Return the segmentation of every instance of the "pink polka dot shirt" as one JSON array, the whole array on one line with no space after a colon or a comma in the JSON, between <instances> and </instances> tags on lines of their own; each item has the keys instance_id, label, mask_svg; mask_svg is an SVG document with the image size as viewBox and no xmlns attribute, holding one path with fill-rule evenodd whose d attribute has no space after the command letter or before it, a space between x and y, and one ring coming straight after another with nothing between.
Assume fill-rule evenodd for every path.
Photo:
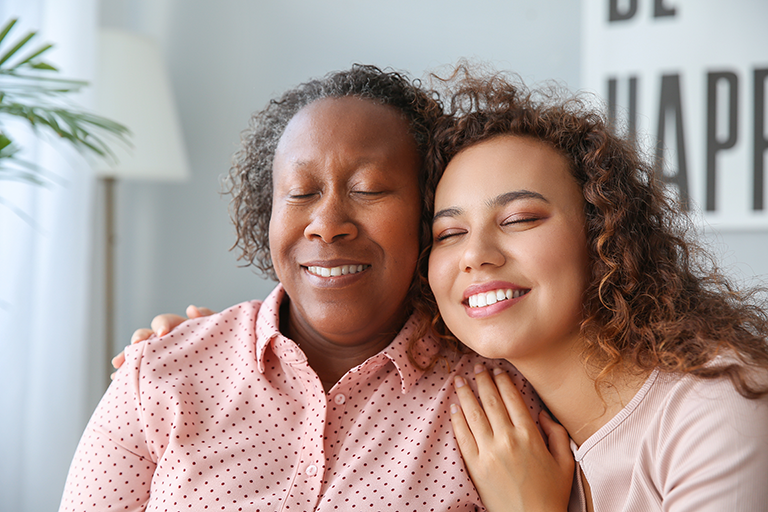
<instances>
[{"instance_id":1,"label":"pink polka dot shirt","mask_svg":"<svg viewBox=\"0 0 768 512\"><path fill-rule=\"evenodd\" d=\"M285 294L279 285L264 302L246 302L209 317L187 322L168 335L127 348L126 361L91 418L72 462L60 511L185 511L339 511L458 511L483 509L480 499L466 471L450 427L449 406L456 401L451 378L459 373L471 381L475 364L500 365L510 372L530 403L531 414L536 418L541 406L530 386L506 362L485 360L474 354L451 356L450 372L442 364L425 373L409 361L406 350L415 322L411 318L388 347L349 372L327 393L298 346L279 332L278 310ZM427 359L440 348L429 335L418 341L421 355Z\"/></svg>"}]
</instances>

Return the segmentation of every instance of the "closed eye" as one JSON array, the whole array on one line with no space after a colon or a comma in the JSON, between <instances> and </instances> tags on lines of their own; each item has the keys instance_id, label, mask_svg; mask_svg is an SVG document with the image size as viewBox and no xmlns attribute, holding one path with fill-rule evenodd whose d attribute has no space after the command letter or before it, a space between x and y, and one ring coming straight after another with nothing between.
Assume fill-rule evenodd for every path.
<instances>
[{"instance_id":1,"label":"closed eye","mask_svg":"<svg viewBox=\"0 0 768 512\"><path fill-rule=\"evenodd\" d=\"M306 192L296 191L298 192L288 193L286 199L288 203L295 204L299 205L308 203L314 200L319 194L319 192Z\"/></svg>"},{"instance_id":2,"label":"closed eye","mask_svg":"<svg viewBox=\"0 0 768 512\"><path fill-rule=\"evenodd\" d=\"M541 220L541 217L537 216L514 216L507 219L501 223L502 226L518 224L522 224L529 223Z\"/></svg>"},{"instance_id":3,"label":"closed eye","mask_svg":"<svg viewBox=\"0 0 768 512\"><path fill-rule=\"evenodd\" d=\"M437 234L434 235L434 241L439 242L455 237L465 234L466 232L465 230L457 229L446 229Z\"/></svg>"}]
</instances>

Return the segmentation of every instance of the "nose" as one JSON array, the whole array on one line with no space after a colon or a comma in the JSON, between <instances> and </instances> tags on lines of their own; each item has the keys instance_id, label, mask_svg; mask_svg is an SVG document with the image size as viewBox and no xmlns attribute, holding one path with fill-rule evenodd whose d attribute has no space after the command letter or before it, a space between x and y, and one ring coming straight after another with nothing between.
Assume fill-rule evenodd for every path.
<instances>
[{"instance_id":1,"label":"nose","mask_svg":"<svg viewBox=\"0 0 768 512\"><path fill-rule=\"evenodd\" d=\"M479 270L483 267L492 266L503 266L506 262L506 257L503 251L501 251L493 236L487 233L475 233L469 236L461 256L460 267L463 272L469 272L472 270Z\"/></svg>"},{"instance_id":2,"label":"nose","mask_svg":"<svg viewBox=\"0 0 768 512\"><path fill-rule=\"evenodd\" d=\"M330 193L321 197L312 213L311 219L304 231L305 237L310 240L320 240L329 244L341 240L350 240L356 238L358 234L357 224L353 221L353 213L349 204L336 194Z\"/></svg>"}]
</instances>

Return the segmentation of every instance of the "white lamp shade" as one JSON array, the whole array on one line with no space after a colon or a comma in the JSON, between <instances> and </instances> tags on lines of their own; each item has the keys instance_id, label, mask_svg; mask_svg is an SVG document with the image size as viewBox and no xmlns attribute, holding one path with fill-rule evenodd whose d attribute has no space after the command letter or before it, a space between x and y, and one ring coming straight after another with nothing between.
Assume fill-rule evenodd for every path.
<instances>
[{"instance_id":1,"label":"white lamp shade","mask_svg":"<svg viewBox=\"0 0 768 512\"><path fill-rule=\"evenodd\" d=\"M189 165L181 129L167 72L158 47L151 39L125 31L111 29L101 29L97 77L95 81L96 110L98 114L127 126L131 132L132 148L121 145L112 145L118 161L104 160L97 165L96 174L103 177L168 181L185 179L189 174Z\"/></svg>"}]
</instances>

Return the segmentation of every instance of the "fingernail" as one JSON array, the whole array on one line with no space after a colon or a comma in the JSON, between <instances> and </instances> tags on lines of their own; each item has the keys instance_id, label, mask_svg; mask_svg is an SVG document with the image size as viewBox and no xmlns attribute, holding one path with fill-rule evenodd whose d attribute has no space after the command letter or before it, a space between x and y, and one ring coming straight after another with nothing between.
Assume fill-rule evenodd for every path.
<instances>
[{"instance_id":1,"label":"fingernail","mask_svg":"<svg viewBox=\"0 0 768 512\"><path fill-rule=\"evenodd\" d=\"M456 388L460 388L467 384L464 378L460 376L456 376L458 377L455 377L454 382Z\"/></svg>"},{"instance_id":2,"label":"fingernail","mask_svg":"<svg viewBox=\"0 0 768 512\"><path fill-rule=\"evenodd\" d=\"M493 371L493 375L498 375L502 373L503 372L500 368L496 367Z\"/></svg>"},{"instance_id":3,"label":"fingernail","mask_svg":"<svg viewBox=\"0 0 768 512\"><path fill-rule=\"evenodd\" d=\"M477 374L482 373L484 370L485 372L485 367L481 364L477 364L474 368L474 373Z\"/></svg>"},{"instance_id":4,"label":"fingernail","mask_svg":"<svg viewBox=\"0 0 768 512\"><path fill-rule=\"evenodd\" d=\"M158 332L158 337L161 337L167 335L169 331L167 329L163 329Z\"/></svg>"},{"instance_id":5,"label":"fingernail","mask_svg":"<svg viewBox=\"0 0 768 512\"><path fill-rule=\"evenodd\" d=\"M450 410L451 414L455 414L458 412L458 408L455 404L451 404L450 406Z\"/></svg>"}]
</instances>

